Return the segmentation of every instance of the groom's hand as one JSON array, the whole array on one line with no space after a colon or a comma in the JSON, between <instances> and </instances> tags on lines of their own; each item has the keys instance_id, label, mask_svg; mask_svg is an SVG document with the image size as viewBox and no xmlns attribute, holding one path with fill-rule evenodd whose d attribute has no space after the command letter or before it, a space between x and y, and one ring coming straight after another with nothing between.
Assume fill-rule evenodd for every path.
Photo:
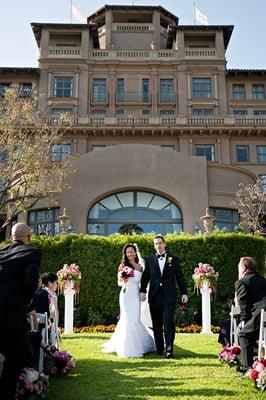
<instances>
[{"instance_id":1,"label":"groom's hand","mask_svg":"<svg viewBox=\"0 0 266 400\"><path fill-rule=\"evenodd\" d=\"M142 292L140 294L140 299L141 301L145 301L146 299L146 294Z\"/></svg>"},{"instance_id":2,"label":"groom's hand","mask_svg":"<svg viewBox=\"0 0 266 400\"><path fill-rule=\"evenodd\" d=\"M184 303L184 304L188 302L188 297L185 293L184 296L183 294L181 299L182 303Z\"/></svg>"}]
</instances>

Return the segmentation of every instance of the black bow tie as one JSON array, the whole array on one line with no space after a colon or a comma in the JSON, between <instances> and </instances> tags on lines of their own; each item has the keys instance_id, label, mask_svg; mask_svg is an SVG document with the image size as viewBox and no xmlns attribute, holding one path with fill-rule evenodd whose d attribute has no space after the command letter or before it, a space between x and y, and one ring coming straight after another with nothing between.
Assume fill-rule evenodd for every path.
<instances>
[{"instance_id":1,"label":"black bow tie","mask_svg":"<svg viewBox=\"0 0 266 400\"><path fill-rule=\"evenodd\" d=\"M156 255L158 259L163 259L165 257L166 253L162 253L164 254L158 254Z\"/></svg>"}]
</instances>

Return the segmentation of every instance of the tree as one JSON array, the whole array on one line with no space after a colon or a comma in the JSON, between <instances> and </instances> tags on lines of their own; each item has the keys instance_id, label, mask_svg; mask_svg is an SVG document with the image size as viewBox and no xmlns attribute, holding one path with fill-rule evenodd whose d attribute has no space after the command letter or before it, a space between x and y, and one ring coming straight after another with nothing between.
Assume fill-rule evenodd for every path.
<instances>
[{"instance_id":1,"label":"tree","mask_svg":"<svg viewBox=\"0 0 266 400\"><path fill-rule=\"evenodd\" d=\"M53 146L64 143L63 136L71 121L64 115L56 120L56 124L46 123L38 107L37 102L34 98L24 98L19 96L18 90L14 87L7 90L4 98L0 103L0 210L3 217L3 221L0 225L1 230L7 225L20 213L35 206L38 201L49 197L54 200L56 196L66 186L62 181L71 171L69 168L67 158L61 162L51 162L51 151Z\"/></svg>"},{"instance_id":2,"label":"tree","mask_svg":"<svg viewBox=\"0 0 266 400\"><path fill-rule=\"evenodd\" d=\"M256 232L263 232L265 228L266 224L266 194L261 186L258 180L254 185L250 184L246 186L242 183L239 185L239 189L236 193L236 200L232 201L232 205L236 207L238 211L241 216L243 223L247 225L253 233Z\"/></svg>"},{"instance_id":3,"label":"tree","mask_svg":"<svg viewBox=\"0 0 266 400\"><path fill-rule=\"evenodd\" d=\"M136 224L123 224L118 230L119 233L121 234L130 235L135 234L139 234L143 233L143 229Z\"/></svg>"}]
</instances>

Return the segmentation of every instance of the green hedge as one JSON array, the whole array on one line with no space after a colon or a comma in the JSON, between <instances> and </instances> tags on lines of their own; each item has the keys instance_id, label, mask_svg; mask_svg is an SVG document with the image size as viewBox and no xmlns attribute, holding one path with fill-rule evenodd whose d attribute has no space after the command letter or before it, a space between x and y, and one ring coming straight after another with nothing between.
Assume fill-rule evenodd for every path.
<instances>
[{"instance_id":1,"label":"green hedge","mask_svg":"<svg viewBox=\"0 0 266 400\"><path fill-rule=\"evenodd\" d=\"M120 288L117 287L117 267L121 259L123 245L128 242L137 242L143 258L154 253L152 235L139 235L131 236L117 235L106 237L94 237L86 235L69 235L58 237L33 237L32 244L41 248L43 256L41 271L56 271L62 267L64 263L75 263L79 265L82 273L80 304L75 313L76 325L85 325L91 323L108 323L115 322L119 311L118 297ZM219 234L206 236L198 235L194 236L188 235L167 235L166 239L169 250L180 257L182 266L189 292L190 301L184 314L177 313L177 322L179 326L201 321L200 311L201 307L201 299L195 292L192 277L193 270L199 262L211 264L219 274L217 294L213 297L212 306L212 322L216 324L228 316L229 305L234 296L234 284L238 275L237 266L241 256L251 256L257 260L259 272L264 276L265 268L266 240L261 237L241 234ZM64 305L61 298L61 307Z\"/></svg>"}]
</instances>

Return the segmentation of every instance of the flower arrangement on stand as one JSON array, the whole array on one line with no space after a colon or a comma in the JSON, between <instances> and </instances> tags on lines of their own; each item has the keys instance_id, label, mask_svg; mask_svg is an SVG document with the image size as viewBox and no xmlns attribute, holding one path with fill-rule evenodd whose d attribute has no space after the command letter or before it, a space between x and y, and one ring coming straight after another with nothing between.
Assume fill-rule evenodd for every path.
<instances>
[{"instance_id":1,"label":"flower arrangement on stand","mask_svg":"<svg viewBox=\"0 0 266 400\"><path fill-rule=\"evenodd\" d=\"M32 368L25 368L20 375L17 384L16 394L15 399L25 399L31 396L36 396L45 397L45 393L48 388L49 384L49 376L39 372Z\"/></svg>"},{"instance_id":2,"label":"flower arrangement on stand","mask_svg":"<svg viewBox=\"0 0 266 400\"><path fill-rule=\"evenodd\" d=\"M66 351L60 351L54 347L52 347L49 353L50 354L46 354L44 365L44 370L46 374L52 377L58 377L69 372L75 368L75 362L72 357L71 354Z\"/></svg>"},{"instance_id":3,"label":"flower arrangement on stand","mask_svg":"<svg viewBox=\"0 0 266 400\"><path fill-rule=\"evenodd\" d=\"M254 382L255 386L258 390L265 391L266 389L266 361L265 357L255 361L253 364L251 369L249 369L248 374L249 378Z\"/></svg>"},{"instance_id":4,"label":"flower arrangement on stand","mask_svg":"<svg viewBox=\"0 0 266 400\"><path fill-rule=\"evenodd\" d=\"M58 286L61 293L64 293L64 290L68 287L72 285L73 285L73 289L75 290L75 303L77 303L80 289L80 284L81 278L82 276L80 271L79 266L74 263L70 264L64 264L63 268L61 269L57 272L58 280Z\"/></svg>"},{"instance_id":5,"label":"flower arrangement on stand","mask_svg":"<svg viewBox=\"0 0 266 400\"><path fill-rule=\"evenodd\" d=\"M215 272L214 268L209 264L205 263L199 263L197 267L194 270L192 277L194 281L195 286L197 289L197 291L202 288L204 283L208 283L208 287L213 291L211 292L216 292L218 275L218 272Z\"/></svg>"},{"instance_id":6,"label":"flower arrangement on stand","mask_svg":"<svg viewBox=\"0 0 266 400\"><path fill-rule=\"evenodd\" d=\"M226 363L231 367L236 367L238 370L240 367L240 353L241 351L240 346L235 345L235 346L228 347L224 347L218 354L218 357L221 362L225 362Z\"/></svg>"}]
</instances>

